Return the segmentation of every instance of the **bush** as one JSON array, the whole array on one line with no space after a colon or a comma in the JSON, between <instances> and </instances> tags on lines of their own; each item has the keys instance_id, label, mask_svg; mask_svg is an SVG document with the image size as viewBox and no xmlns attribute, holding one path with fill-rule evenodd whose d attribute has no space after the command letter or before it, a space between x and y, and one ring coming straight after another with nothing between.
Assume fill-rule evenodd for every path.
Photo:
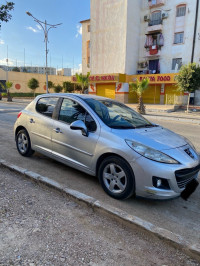
<instances>
[{"instance_id":1,"label":"bush","mask_svg":"<svg viewBox=\"0 0 200 266\"><path fill-rule=\"evenodd\" d=\"M56 93L60 93L63 89L64 88L60 85L56 85L55 87L54 85L54 92Z\"/></svg>"},{"instance_id":2,"label":"bush","mask_svg":"<svg viewBox=\"0 0 200 266\"><path fill-rule=\"evenodd\" d=\"M74 89L74 84L70 83L72 82L66 81L68 82L63 82L63 86L65 94L66 93L71 93Z\"/></svg>"},{"instance_id":3,"label":"bush","mask_svg":"<svg viewBox=\"0 0 200 266\"><path fill-rule=\"evenodd\" d=\"M10 93L11 97L23 97L21 98L26 97L33 97L33 94L31 93ZM42 94L44 93L36 93L35 96L37 96Z\"/></svg>"}]
</instances>

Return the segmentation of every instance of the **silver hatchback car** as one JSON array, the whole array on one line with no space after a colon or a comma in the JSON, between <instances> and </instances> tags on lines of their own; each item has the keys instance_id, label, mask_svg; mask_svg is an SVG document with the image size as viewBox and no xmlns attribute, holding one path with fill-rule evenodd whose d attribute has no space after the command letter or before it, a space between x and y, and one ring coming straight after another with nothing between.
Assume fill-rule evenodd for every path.
<instances>
[{"instance_id":1,"label":"silver hatchback car","mask_svg":"<svg viewBox=\"0 0 200 266\"><path fill-rule=\"evenodd\" d=\"M22 156L30 156L36 151L93 176L98 176L99 181L106 193L116 199L124 199L134 195L150 198L159 199L168 199L173 198L185 193L187 198L195 189L198 184L197 179L198 173L200 169L200 158L193 145L185 138L176 134L171 131L160 126L152 123L125 105L116 101L107 98L89 95L71 94L46 94L37 97L19 114L14 127L16 145L19 152Z\"/></svg>"}]
</instances>

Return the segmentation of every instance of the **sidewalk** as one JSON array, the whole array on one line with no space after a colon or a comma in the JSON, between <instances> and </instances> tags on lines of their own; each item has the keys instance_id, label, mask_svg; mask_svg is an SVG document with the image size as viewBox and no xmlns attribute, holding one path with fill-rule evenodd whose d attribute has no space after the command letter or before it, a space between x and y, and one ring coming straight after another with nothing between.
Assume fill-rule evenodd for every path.
<instances>
[{"instance_id":1,"label":"sidewalk","mask_svg":"<svg viewBox=\"0 0 200 266\"><path fill-rule=\"evenodd\" d=\"M146 108L146 114L145 116L147 119L153 117L161 117L166 120L175 120L189 122L189 121L192 122L199 124L200 124L200 109L196 109L194 108L195 111L189 111L189 113L182 109L177 109L179 110L174 111L174 105L149 105L145 104ZM126 105L135 110L136 110L137 106L137 104L128 104Z\"/></svg>"}]
</instances>

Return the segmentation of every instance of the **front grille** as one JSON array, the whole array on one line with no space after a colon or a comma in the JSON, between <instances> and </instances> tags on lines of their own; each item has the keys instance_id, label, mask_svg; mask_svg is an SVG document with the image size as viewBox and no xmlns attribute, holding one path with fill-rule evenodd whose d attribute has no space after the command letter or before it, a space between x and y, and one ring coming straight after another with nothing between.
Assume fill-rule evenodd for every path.
<instances>
[{"instance_id":1,"label":"front grille","mask_svg":"<svg viewBox=\"0 0 200 266\"><path fill-rule=\"evenodd\" d=\"M200 169L200 164L196 166L197 167L187 169L183 169L175 171L176 180L179 188L183 188L193 179Z\"/></svg>"}]
</instances>

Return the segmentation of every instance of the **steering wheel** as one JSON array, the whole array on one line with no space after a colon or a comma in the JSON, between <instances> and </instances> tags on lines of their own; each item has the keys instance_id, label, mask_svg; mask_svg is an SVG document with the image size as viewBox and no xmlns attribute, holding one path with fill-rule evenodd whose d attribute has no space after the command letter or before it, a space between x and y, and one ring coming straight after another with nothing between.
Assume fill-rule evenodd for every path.
<instances>
[{"instance_id":1,"label":"steering wheel","mask_svg":"<svg viewBox=\"0 0 200 266\"><path fill-rule=\"evenodd\" d=\"M118 115L116 116L112 119L113 121L113 122L117 120L118 118L122 118L120 117L122 116Z\"/></svg>"}]
</instances>

